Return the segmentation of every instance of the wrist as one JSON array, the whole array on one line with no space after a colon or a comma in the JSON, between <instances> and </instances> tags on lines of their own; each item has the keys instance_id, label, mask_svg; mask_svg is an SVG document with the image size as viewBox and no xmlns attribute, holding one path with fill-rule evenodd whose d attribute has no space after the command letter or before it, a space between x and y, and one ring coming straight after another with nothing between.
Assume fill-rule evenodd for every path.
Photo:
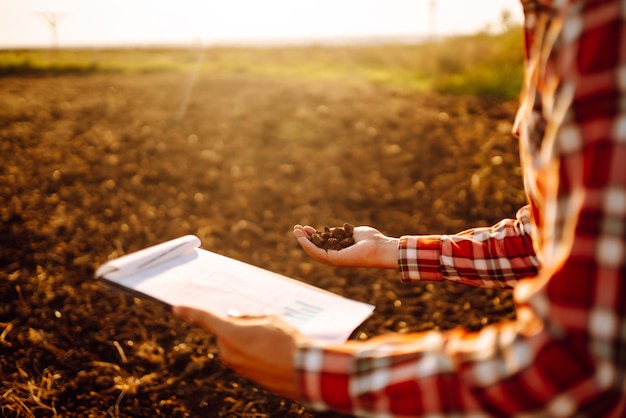
<instances>
[{"instance_id":1,"label":"wrist","mask_svg":"<svg viewBox=\"0 0 626 418\"><path fill-rule=\"evenodd\" d=\"M398 269L398 252L399 238L396 238L384 236L381 235L379 243L377 247L377 255L374 259L377 261L377 265L373 267L389 269Z\"/></svg>"}]
</instances>

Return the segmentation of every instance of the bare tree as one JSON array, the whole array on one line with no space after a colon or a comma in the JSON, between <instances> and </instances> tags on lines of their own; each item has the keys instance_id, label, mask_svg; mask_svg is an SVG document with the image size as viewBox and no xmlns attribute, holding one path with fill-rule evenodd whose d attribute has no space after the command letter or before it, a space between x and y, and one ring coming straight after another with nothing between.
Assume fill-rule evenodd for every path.
<instances>
[{"instance_id":1,"label":"bare tree","mask_svg":"<svg viewBox=\"0 0 626 418\"><path fill-rule=\"evenodd\" d=\"M52 47L58 48L59 44L58 35L58 23L60 19L65 15L65 13L57 12L40 12L34 12L41 17L47 22L49 27L51 31L52 41Z\"/></svg>"},{"instance_id":2,"label":"bare tree","mask_svg":"<svg viewBox=\"0 0 626 418\"><path fill-rule=\"evenodd\" d=\"M430 0L429 5L429 36L430 40L435 40L437 37L437 10L436 0Z\"/></svg>"}]
</instances>

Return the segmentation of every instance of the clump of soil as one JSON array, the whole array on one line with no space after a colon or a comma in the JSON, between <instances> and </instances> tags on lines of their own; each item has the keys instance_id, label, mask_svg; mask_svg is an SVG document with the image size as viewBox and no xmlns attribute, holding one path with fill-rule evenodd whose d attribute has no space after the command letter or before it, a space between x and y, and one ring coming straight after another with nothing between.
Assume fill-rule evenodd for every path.
<instances>
[{"instance_id":1,"label":"clump of soil","mask_svg":"<svg viewBox=\"0 0 626 418\"><path fill-rule=\"evenodd\" d=\"M354 227L350 223L345 223L340 227L324 227L324 231L317 231L313 233L310 239L316 246L325 250L340 250L355 244L355 240L353 236Z\"/></svg>"}]
</instances>

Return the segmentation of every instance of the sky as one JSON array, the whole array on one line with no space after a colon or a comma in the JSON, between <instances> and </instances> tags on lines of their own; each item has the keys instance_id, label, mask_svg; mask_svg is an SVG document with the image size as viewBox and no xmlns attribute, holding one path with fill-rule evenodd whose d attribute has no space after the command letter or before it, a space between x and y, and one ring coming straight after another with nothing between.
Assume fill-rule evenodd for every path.
<instances>
[{"instance_id":1,"label":"sky","mask_svg":"<svg viewBox=\"0 0 626 418\"><path fill-rule=\"evenodd\" d=\"M0 48L35 47L119 46L128 45L192 44L200 42L207 45L224 43L335 40L351 38L402 37L424 37L476 32L490 25L495 28L500 23L503 9L509 11L514 21L521 22L523 14L518 0L218 0L0 0ZM56 38L52 29L48 19L56 22ZM436 6L434 15L430 6L433 2Z\"/></svg>"}]
</instances>

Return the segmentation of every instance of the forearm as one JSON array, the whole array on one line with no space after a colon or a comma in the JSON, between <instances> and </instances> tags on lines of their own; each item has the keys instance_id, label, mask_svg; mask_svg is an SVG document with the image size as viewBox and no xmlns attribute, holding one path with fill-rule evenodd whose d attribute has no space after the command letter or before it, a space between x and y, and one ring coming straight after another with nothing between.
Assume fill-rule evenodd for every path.
<instances>
[{"instance_id":1,"label":"forearm","mask_svg":"<svg viewBox=\"0 0 626 418\"><path fill-rule=\"evenodd\" d=\"M561 374L564 367L573 382L594 382L596 372L592 360L560 335L552 335L549 327L533 329L535 318L526 323L514 322L488 327L477 333L470 333L459 329L443 333L435 331L417 334L389 335L356 344L327 347L313 343L299 346L295 358L295 367L300 388L300 401L320 410L330 409L357 415L366 412L368 416L440 416L449 414L511 416L522 411L554 416L552 401L569 392L568 383L563 381ZM602 401L602 388L590 385L584 395Z\"/></svg>"},{"instance_id":2,"label":"forearm","mask_svg":"<svg viewBox=\"0 0 626 418\"><path fill-rule=\"evenodd\" d=\"M469 387L462 385L460 376L454 372L458 371L458 361L446 353L447 337L464 331L451 331L447 333L431 332L416 334L390 334L359 343L349 342L340 346L325 346L315 342L310 342L299 347L295 359L295 366L301 389L300 400L319 410L333 410L357 415L366 411L368 416L422 416L430 413L439 414L446 411L446 405L442 405L442 399L454 397L457 405L452 408L456 413L472 411L473 402L462 402L470 398Z\"/></svg>"},{"instance_id":3,"label":"forearm","mask_svg":"<svg viewBox=\"0 0 626 418\"><path fill-rule=\"evenodd\" d=\"M470 285L488 287L513 287L519 279L536 276L539 266L539 261L534 251L531 232L529 207L518 210L517 219L506 219L492 227L471 229L455 235L407 236L401 237L398 244L398 268L403 282L426 280L437 281L448 280Z\"/></svg>"}]
</instances>

